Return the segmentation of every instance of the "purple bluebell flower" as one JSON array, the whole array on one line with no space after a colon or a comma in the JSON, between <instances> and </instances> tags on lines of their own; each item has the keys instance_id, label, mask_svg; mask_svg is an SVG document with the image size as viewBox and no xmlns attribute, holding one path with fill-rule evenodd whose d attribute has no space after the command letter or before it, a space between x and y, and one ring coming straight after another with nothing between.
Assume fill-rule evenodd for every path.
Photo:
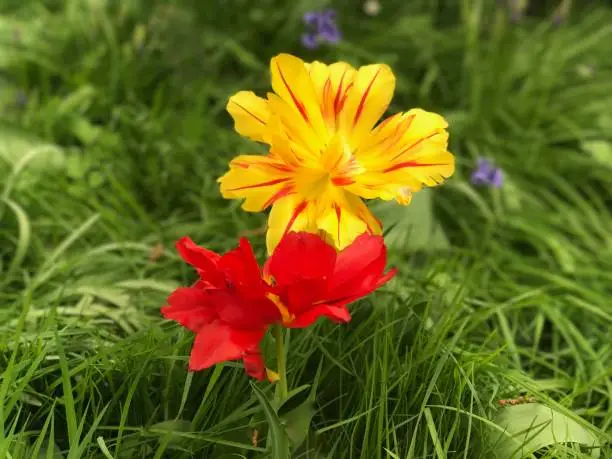
<instances>
[{"instance_id":1,"label":"purple bluebell flower","mask_svg":"<svg viewBox=\"0 0 612 459\"><path fill-rule=\"evenodd\" d=\"M325 42L332 44L338 43L342 37L337 25L335 21L336 17L336 11L329 9L322 12L309 12L304 14L303 21L310 30L302 35L302 43L306 48L313 49L317 48L321 42Z\"/></svg>"},{"instance_id":2,"label":"purple bluebell flower","mask_svg":"<svg viewBox=\"0 0 612 459\"><path fill-rule=\"evenodd\" d=\"M503 172L499 167L494 167L492 162L490 160L483 158L479 158L477 161L477 166L471 177L471 182L475 185L488 185L499 189L503 183Z\"/></svg>"}]
</instances>

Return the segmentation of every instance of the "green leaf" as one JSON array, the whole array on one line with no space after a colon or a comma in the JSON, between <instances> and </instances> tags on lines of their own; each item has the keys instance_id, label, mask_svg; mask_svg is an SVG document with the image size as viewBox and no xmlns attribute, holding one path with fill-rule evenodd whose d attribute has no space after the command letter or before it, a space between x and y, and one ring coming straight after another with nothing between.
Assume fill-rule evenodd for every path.
<instances>
[{"instance_id":1,"label":"green leaf","mask_svg":"<svg viewBox=\"0 0 612 459\"><path fill-rule=\"evenodd\" d=\"M278 415L281 417L287 413L295 409L306 401L311 396L310 392L305 391L311 387L310 385L303 385L289 392L287 399L282 404L278 410Z\"/></svg>"},{"instance_id":2,"label":"green leaf","mask_svg":"<svg viewBox=\"0 0 612 459\"><path fill-rule=\"evenodd\" d=\"M268 423L270 434L271 444L267 446L273 459L286 459L290 458L290 450L289 439L285 431L278 415L263 392L254 383L250 383L256 396L264 411Z\"/></svg>"},{"instance_id":3,"label":"green leaf","mask_svg":"<svg viewBox=\"0 0 612 459\"><path fill-rule=\"evenodd\" d=\"M154 424L149 427L150 430L173 432L191 432L191 425L190 421L176 419L173 420L168 420L164 421Z\"/></svg>"},{"instance_id":4,"label":"green leaf","mask_svg":"<svg viewBox=\"0 0 612 459\"><path fill-rule=\"evenodd\" d=\"M86 117L76 115L69 118L70 129L73 133L83 144L88 145L93 144L101 135L103 129L98 126L92 125Z\"/></svg>"},{"instance_id":5,"label":"green leaf","mask_svg":"<svg viewBox=\"0 0 612 459\"><path fill-rule=\"evenodd\" d=\"M189 421L178 419L173 420L168 420L160 422L150 426L148 430L159 435L160 437L160 442L164 442L168 446L179 446L181 441L181 436L176 434L191 432L191 422Z\"/></svg>"},{"instance_id":6,"label":"green leaf","mask_svg":"<svg viewBox=\"0 0 612 459\"><path fill-rule=\"evenodd\" d=\"M372 211L381 221L385 230L385 240L388 247L395 250L406 251L428 250L432 251L447 249L449 244L445 234L434 218L432 204L432 190L425 189L413 194L411 205L401 206L394 202L377 202L372 205Z\"/></svg>"},{"instance_id":7,"label":"green leaf","mask_svg":"<svg viewBox=\"0 0 612 459\"><path fill-rule=\"evenodd\" d=\"M582 149L586 151L591 157L601 165L612 169L612 143L606 140L590 140L582 142Z\"/></svg>"},{"instance_id":8,"label":"green leaf","mask_svg":"<svg viewBox=\"0 0 612 459\"><path fill-rule=\"evenodd\" d=\"M281 418L285 426L285 431L291 442L293 449L297 449L304 441L308 435L311 422L315 412L314 403L309 397L307 400L296 408L283 414Z\"/></svg>"},{"instance_id":9,"label":"green leaf","mask_svg":"<svg viewBox=\"0 0 612 459\"><path fill-rule=\"evenodd\" d=\"M0 155L15 167L19 169L24 167L23 161L27 162L28 170L39 172L47 171L50 172L64 167L66 159L63 151L57 146L44 141L36 136L17 127L4 123L0 123Z\"/></svg>"},{"instance_id":10,"label":"green leaf","mask_svg":"<svg viewBox=\"0 0 612 459\"><path fill-rule=\"evenodd\" d=\"M9 199L0 199L0 202L4 202L13 212L17 220L19 233L15 250L8 269L4 274L2 281L10 280L10 276L20 267L26 255L30 245L31 229L30 221L27 215L21 206L15 202ZM2 217L1 210L0 212L0 220Z\"/></svg>"},{"instance_id":11,"label":"green leaf","mask_svg":"<svg viewBox=\"0 0 612 459\"><path fill-rule=\"evenodd\" d=\"M308 385L303 385L291 391L288 398L281 406L277 412L284 425L284 428L290 440L294 450L298 448L303 443L307 436L309 431L309 427L315 412L314 405L314 394L310 391L306 391L312 386Z\"/></svg>"},{"instance_id":12,"label":"green leaf","mask_svg":"<svg viewBox=\"0 0 612 459\"><path fill-rule=\"evenodd\" d=\"M538 403L531 403L522 405L511 406L501 409L495 419L495 423L505 430L505 433L499 432L493 434L493 443L497 452L496 457L502 459L521 458L551 445L569 443L577 443L589 448L591 457L600 457L599 440L594 434L583 427L576 421L565 414Z\"/></svg>"},{"instance_id":13,"label":"green leaf","mask_svg":"<svg viewBox=\"0 0 612 459\"><path fill-rule=\"evenodd\" d=\"M504 177L504 182L503 187L501 191L501 196L504 204L507 210L512 211L517 211L521 209L522 205L522 201L520 191L517 185L506 174Z\"/></svg>"}]
</instances>

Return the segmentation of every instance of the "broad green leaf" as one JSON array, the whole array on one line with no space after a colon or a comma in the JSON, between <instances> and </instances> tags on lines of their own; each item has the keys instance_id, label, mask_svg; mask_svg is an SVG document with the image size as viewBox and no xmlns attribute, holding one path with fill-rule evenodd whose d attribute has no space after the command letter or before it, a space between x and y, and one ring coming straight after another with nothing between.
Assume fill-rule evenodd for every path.
<instances>
[{"instance_id":1,"label":"broad green leaf","mask_svg":"<svg viewBox=\"0 0 612 459\"><path fill-rule=\"evenodd\" d=\"M504 204L507 210L513 211L517 211L521 209L522 204L520 191L517 185L512 181L510 177L506 174L504 177L504 181L501 196Z\"/></svg>"},{"instance_id":2,"label":"broad green leaf","mask_svg":"<svg viewBox=\"0 0 612 459\"><path fill-rule=\"evenodd\" d=\"M271 444L266 446L271 454L272 459L290 459L290 450L289 439L283 427L281 420L264 393L254 383L250 383L256 396L264 411L268 423L271 441Z\"/></svg>"},{"instance_id":3,"label":"broad green leaf","mask_svg":"<svg viewBox=\"0 0 612 459\"><path fill-rule=\"evenodd\" d=\"M62 168L65 164L65 156L63 151L57 146L49 143L17 127L4 123L0 123L0 156L11 164L16 167L20 166L22 161L27 160L27 165L23 164L28 170L41 171L52 171ZM26 158L31 155L31 158Z\"/></svg>"},{"instance_id":4,"label":"broad green leaf","mask_svg":"<svg viewBox=\"0 0 612 459\"><path fill-rule=\"evenodd\" d=\"M304 441L308 435L311 422L315 413L314 402L309 398L303 403L291 411L284 413L281 417L284 424L285 431L291 442L294 449L297 449Z\"/></svg>"},{"instance_id":5,"label":"broad green leaf","mask_svg":"<svg viewBox=\"0 0 612 459\"><path fill-rule=\"evenodd\" d=\"M310 392L305 391L311 387L310 385L303 385L291 391L290 390L286 401L285 400L282 404L278 410L278 415L281 417L287 413L295 409L303 403L307 399L311 396Z\"/></svg>"},{"instance_id":6,"label":"broad green leaf","mask_svg":"<svg viewBox=\"0 0 612 459\"><path fill-rule=\"evenodd\" d=\"M177 432L191 432L191 425L190 421L175 419L171 420L164 421L151 425L149 429L158 431Z\"/></svg>"},{"instance_id":7,"label":"broad green leaf","mask_svg":"<svg viewBox=\"0 0 612 459\"><path fill-rule=\"evenodd\" d=\"M69 118L70 129L73 133L82 143L86 145L90 145L94 143L101 135L103 131L100 127L96 126L89 122L85 117L81 116L73 116Z\"/></svg>"},{"instance_id":8,"label":"broad green leaf","mask_svg":"<svg viewBox=\"0 0 612 459\"><path fill-rule=\"evenodd\" d=\"M16 127L0 122L0 173L8 176L4 184L3 197L9 197L13 188L23 189L32 186L41 176L61 170L65 167L66 157L63 150L57 146L46 142L31 134ZM7 174L7 165L13 169Z\"/></svg>"},{"instance_id":9,"label":"broad green leaf","mask_svg":"<svg viewBox=\"0 0 612 459\"><path fill-rule=\"evenodd\" d=\"M294 450L298 448L304 441L308 435L310 423L315 412L314 405L314 397L311 391L307 391L311 385L303 385L290 392L288 399L282 404L277 413L284 424L284 428L292 444Z\"/></svg>"},{"instance_id":10,"label":"broad green leaf","mask_svg":"<svg viewBox=\"0 0 612 459\"><path fill-rule=\"evenodd\" d=\"M499 459L507 459L522 458L546 447L558 444L576 443L590 449L590 456L595 458L600 456L599 440L596 436L567 415L539 403L528 404L511 406L501 409L495 419L495 423L505 430L505 433L499 432L494 433L492 439Z\"/></svg>"},{"instance_id":11,"label":"broad green leaf","mask_svg":"<svg viewBox=\"0 0 612 459\"><path fill-rule=\"evenodd\" d=\"M612 143L606 140L591 140L582 142L582 148L596 161L601 165L607 167L612 168Z\"/></svg>"},{"instance_id":12,"label":"broad green leaf","mask_svg":"<svg viewBox=\"0 0 612 459\"><path fill-rule=\"evenodd\" d=\"M189 421L177 419L159 422L149 427L150 431L159 434L167 446L176 446L180 445L181 437L175 434L187 433L191 431L191 422Z\"/></svg>"},{"instance_id":13,"label":"broad green leaf","mask_svg":"<svg viewBox=\"0 0 612 459\"><path fill-rule=\"evenodd\" d=\"M425 189L413 194L411 205L402 206L394 202L377 202L372 205L372 211L381 221L385 230L385 240L388 247L392 249L402 251L433 250L442 250L449 247L448 241L442 229L435 220L433 215L431 190Z\"/></svg>"}]
</instances>

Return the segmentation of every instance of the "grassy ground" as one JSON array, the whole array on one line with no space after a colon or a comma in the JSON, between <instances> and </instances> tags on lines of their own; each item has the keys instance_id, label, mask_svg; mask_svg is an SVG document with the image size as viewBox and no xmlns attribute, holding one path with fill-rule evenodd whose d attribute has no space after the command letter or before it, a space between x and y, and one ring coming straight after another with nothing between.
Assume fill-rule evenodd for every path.
<instances>
[{"instance_id":1,"label":"grassy ground","mask_svg":"<svg viewBox=\"0 0 612 459\"><path fill-rule=\"evenodd\" d=\"M387 288L353 307L354 321L342 327L324 323L291 335L289 374L291 387L316 382L316 414L300 457L343 458L512 457L512 447L498 441L495 425L524 423L524 406L500 408L497 401L526 392L540 402L529 407L551 407L555 424L570 427L553 438L547 425L520 441L528 452L555 443L538 457L610 457L605 448L587 450L576 445L592 435L604 446L612 437L612 73L612 10L593 1L584 11L573 11L568 24L554 28L549 17L557 2L545 2L517 25L492 1L385 1L379 17L369 18L353 0L334 2L346 40L336 47L304 52L299 42L302 13L316 6L307 1L65 1L3 1L0 10L0 191L0 458L173 458L262 457L265 436L253 447L252 428L262 412L238 364L189 375L185 365L193 336L159 317L159 309L170 290L194 278L173 250L173 242L184 234L217 251L231 249L239 233L261 227L266 216L245 214L236 202L222 201L215 181L236 153L254 148L234 133L224 107L228 96L240 89L268 91L267 61L278 52L291 52L309 60L347 60L356 65L382 61L391 64L399 82L392 112L418 106L444 114L450 121L451 147L459 166L453 179L405 209L377 207L394 231L388 236L400 274ZM504 169L507 180L502 190L473 187L468 180L476 156L489 156ZM263 236L251 236L262 257Z\"/></svg>"}]
</instances>

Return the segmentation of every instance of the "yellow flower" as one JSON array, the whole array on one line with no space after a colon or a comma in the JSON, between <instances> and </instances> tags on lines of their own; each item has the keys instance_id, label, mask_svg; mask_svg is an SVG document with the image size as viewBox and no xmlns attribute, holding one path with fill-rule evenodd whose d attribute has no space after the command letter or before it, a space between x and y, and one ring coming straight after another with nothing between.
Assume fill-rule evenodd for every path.
<instances>
[{"instance_id":1,"label":"yellow flower","mask_svg":"<svg viewBox=\"0 0 612 459\"><path fill-rule=\"evenodd\" d=\"M229 171L219 179L222 196L229 199L245 198L242 209L256 213L272 206L268 221L267 246L270 253L288 230L313 232L324 231L330 234L339 250L346 247L361 233L381 234L381 225L361 199L397 200L400 204L409 204L412 193L426 186L436 186L454 173L454 156L447 151L448 136L446 120L439 115L418 109L395 114L374 127L389 105L395 88L395 78L390 68L383 64L369 65L355 69L343 61L329 65L318 62L308 64L296 57L282 53L270 60L273 92L263 99L248 91L241 91L229 99L227 109L235 121L235 129L241 135L270 146L268 155L240 155L231 161Z\"/></svg>"}]
</instances>

